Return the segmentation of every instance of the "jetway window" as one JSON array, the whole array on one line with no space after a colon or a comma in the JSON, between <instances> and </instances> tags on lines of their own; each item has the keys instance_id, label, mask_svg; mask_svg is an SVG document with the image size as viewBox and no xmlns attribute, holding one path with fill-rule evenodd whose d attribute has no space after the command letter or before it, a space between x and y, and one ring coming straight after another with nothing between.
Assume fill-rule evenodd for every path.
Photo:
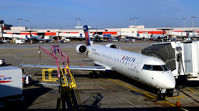
<instances>
[{"instance_id":1,"label":"jetway window","mask_svg":"<svg viewBox=\"0 0 199 111\"><path fill-rule=\"evenodd\" d=\"M184 59L185 69L185 73L192 73L193 71L193 65L192 52L192 48L191 44L184 44Z\"/></svg>"}]
</instances>

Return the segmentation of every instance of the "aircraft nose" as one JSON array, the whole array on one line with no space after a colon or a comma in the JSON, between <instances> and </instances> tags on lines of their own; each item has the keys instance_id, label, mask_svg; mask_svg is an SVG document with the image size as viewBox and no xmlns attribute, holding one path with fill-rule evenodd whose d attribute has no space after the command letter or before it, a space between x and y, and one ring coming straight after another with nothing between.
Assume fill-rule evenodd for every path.
<instances>
[{"instance_id":1,"label":"aircraft nose","mask_svg":"<svg viewBox=\"0 0 199 111\"><path fill-rule=\"evenodd\" d=\"M168 89L172 89L175 88L176 82L175 84L175 79L173 78L168 79L170 80L167 79L165 87Z\"/></svg>"},{"instance_id":2,"label":"aircraft nose","mask_svg":"<svg viewBox=\"0 0 199 111\"><path fill-rule=\"evenodd\" d=\"M164 72L162 76L160 80L159 78L159 87L166 89L174 89L176 84L175 79L172 73L168 72L165 73Z\"/></svg>"}]
</instances>

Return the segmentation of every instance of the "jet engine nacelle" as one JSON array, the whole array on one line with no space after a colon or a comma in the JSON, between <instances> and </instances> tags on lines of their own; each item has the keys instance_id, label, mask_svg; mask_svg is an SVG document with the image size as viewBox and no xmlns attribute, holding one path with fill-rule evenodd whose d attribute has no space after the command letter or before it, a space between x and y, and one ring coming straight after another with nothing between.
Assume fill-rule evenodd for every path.
<instances>
[{"instance_id":1,"label":"jet engine nacelle","mask_svg":"<svg viewBox=\"0 0 199 111\"><path fill-rule=\"evenodd\" d=\"M82 44L78 44L80 45L76 46L76 52L80 54L83 54L87 52L87 48L86 45Z\"/></svg>"},{"instance_id":2,"label":"jet engine nacelle","mask_svg":"<svg viewBox=\"0 0 199 111\"><path fill-rule=\"evenodd\" d=\"M104 46L107 46L105 47L113 48L117 48L117 46L111 43L108 44Z\"/></svg>"}]
</instances>

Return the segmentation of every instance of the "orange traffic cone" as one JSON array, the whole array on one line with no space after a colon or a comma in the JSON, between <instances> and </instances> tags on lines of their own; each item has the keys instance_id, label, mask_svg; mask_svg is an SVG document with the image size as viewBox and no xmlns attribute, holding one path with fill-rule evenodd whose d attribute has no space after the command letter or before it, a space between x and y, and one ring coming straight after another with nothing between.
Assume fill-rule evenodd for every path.
<instances>
[{"instance_id":1,"label":"orange traffic cone","mask_svg":"<svg viewBox=\"0 0 199 111\"><path fill-rule=\"evenodd\" d=\"M179 100L177 100L176 105L176 107L180 107L181 104Z\"/></svg>"}]
</instances>

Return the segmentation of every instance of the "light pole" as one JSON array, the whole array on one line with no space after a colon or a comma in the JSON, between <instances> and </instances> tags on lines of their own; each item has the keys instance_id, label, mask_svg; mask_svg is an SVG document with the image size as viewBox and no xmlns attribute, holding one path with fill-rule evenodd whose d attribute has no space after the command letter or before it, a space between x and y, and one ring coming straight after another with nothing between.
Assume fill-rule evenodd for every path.
<instances>
[{"instance_id":1,"label":"light pole","mask_svg":"<svg viewBox=\"0 0 199 111\"><path fill-rule=\"evenodd\" d=\"M135 27L137 24L136 24L138 17L135 17L133 18L134 22Z\"/></svg>"},{"instance_id":2,"label":"light pole","mask_svg":"<svg viewBox=\"0 0 199 111\"><path fill-rule=\"evenodd\" d=\"M182 18L184 25L183 23L185 29L186 25L186 18Z\"/></svg>"},{"instance_id":3,"label":"light pole","mask_svg":"<svg viewBox=\"0 0 199 111\"><path fill-rule=\"evenodd\" d=\"M134 25L133 24L134 19L133 18L129 19L130 21L130 25Z\"/></svg>"},{"instance_id":4,"label":"light pole","mask_svg":"<svg viewBox=\"0 0 199 111\"><path fill-rule=\"evenodd\" d=\"M197 17L193 16L191 17L192 23L192 27L194 27L194 19Z\"/></svg>"},{"instance_id":5,"label":"light pole","mask_svg":"<svg viewBox=\"0 0 199 111\"><path fill-rule=\"evenodd\" d=\"M133 17L133 19L132 19L134 22L134 26L138 25L137 24L136 25L138 17Z\"/></svg>"},{"instance_id":6,"label":"light pole","mask_svg":"<svg viewBox=\"0 0 199 111\"><path fill-rule=\"evenodd\" d=\"M78 26L82 25L79 23L81 22L81 18L74 18L76 21L76 25Z\"/></svg>"},{"instance_id":7,"label":"light pole","mask_svg":"<svg viewBox=\"0 0 199 111\"><path fill-rule=\"evenodd\" d=\"M25 28L26 26L28 29L28 24L29 20L24 20L25 24Z\"/></svg>"},{"instance_id":8,"label":"light pole","mask_svg":"<svg viewBox=\"0 0 199 111\"><path fill-rule=\"evenodd\" d=\"M24 19L21 18L16 19L18 20L18 26L21 26L21 21Z\"/></svg>"}]
</instances>

